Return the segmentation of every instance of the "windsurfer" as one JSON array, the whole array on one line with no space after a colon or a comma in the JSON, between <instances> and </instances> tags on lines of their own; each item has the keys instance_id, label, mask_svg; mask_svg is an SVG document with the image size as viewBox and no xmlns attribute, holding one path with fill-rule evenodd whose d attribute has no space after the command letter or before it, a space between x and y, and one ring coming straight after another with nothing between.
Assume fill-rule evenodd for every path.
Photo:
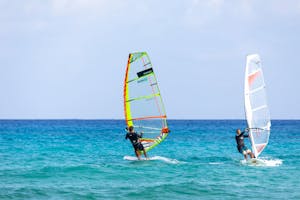
<instances>
[{"instance_id":1,"label":"windsurfer","mask_svg":"<svg viewBox=\"0 0 300 200\"><path fill-rule=\"evenodd\" d=\"M245 134L245 132L248 132L249 129L244 130L246 131L240 132L242 131L239 129L236 130L236 135L235 137L237 145L238 151L244 155L245 160L247 160L247 156L248 154L251 158L255 158L254 154L251 151L251 150L246 147L244 143L244 138L250 137L249 136L249 134Z\"/></svg>"},{"instance_id":2,"label":"windsurfer","mask_svg":"<svg viewBox=\"0 0 300 200\"><path fill-rule=\"evenodd\" d=\"M147 158L147 155L143 145L140 140L141 136L142 138L142 133L139 134L134 131L134 127L133 126L129 126L127 129L128 131L126 135L125 139L128 139L129 138L132 144L135 151L135 153L138 159L140 160L140 151L143 151L145 158Z\"/></svg>"}]
</instances>

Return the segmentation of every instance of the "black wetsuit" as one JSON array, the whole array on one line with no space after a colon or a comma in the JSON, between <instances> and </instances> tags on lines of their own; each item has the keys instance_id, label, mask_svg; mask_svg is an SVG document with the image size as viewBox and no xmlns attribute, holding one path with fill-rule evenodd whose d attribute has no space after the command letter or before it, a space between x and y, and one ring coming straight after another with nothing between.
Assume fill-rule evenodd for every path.
<instances>
[{"instance_id":1,"label":"black wetsuit","mask_svg":"<svg viewBox=\"0 0 300 200\"><path fill-rule=\"evenodd\" d=\"M126 135L125 139L128 139L129 138L135 150L140 150L140 151L144 150L144 148L140 141L139 142L139 138L143 137L141 135L136 133L137 132L128 132Z\"/></svg>"},{"instance_id":2,"label":"black wetsuit","mask_svg":"<svg viewBox=\"0 0 300 200\"><path fill-rule=\"evenodd\" d=\"M238 150L241 154L243 150L247 150L247 148L244 143L244 138L246 138L250 136L248 135L249 134L245 135L245 131L241 132L241 134L235 136L236 141Z\"/></svg>"}]
</instances>

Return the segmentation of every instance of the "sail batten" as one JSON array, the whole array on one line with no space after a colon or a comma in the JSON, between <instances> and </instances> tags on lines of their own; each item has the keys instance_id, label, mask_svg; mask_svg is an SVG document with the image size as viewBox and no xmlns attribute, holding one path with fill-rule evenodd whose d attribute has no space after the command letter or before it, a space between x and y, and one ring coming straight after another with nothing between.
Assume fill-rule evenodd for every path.
<instances>
[{"instance_id":1,"label":"sail batten","mask_svg":"<svg viewBox=\"0 0 300 200\"><path fill-rule=\"evenodd\" d=\"M127 100L127 102L138 100L145 99L150 99L156 96L159 96L161 94L157 93L155 94L150 95L146 96L143 96L132 99Z\"/></svg>"},{"instance_id":2,"label":"sail batten","mask_svg":"<svg viewBox=\"0 0 300 200\"><path fill-rule=\"evenodd\" d=\"M165 139L168 134L167 118L164 106L152 64L147 53L145 52L137 52L129 54L129 56L125 74L124 89L124 108L125 118L127 126L134 126L136 132L143 132L143 138L141 138L142 143L147 151L153 148Z\"/></svg>"},{"instance_id":3,"label":"sail batten","mask_svg":"<svg viewBox=\"0 0 300 200\"><path fill-rule=\"evenodd\" d=\"M265 86L265 85L262 86L249 91L249 94L252 94L258 92L266 87Z\"/></svg>"},{"instance_id":4,"label":"sail batten","mask_svg":"<svg viewBox=\"0 0 300 200\"><path fill-rule=\"evenodd\" d=\"M258 111L262 109L267 108L267 105L263 105L258 107L257 107L253 109L252 108L252 112Z\"/></svg>"},{"instance_id":5,"label":"sail batten","mask_svg":"<svg viewBox=\"0 0 300 200\"><path fill-rule=\"evenodd\" d=\"M249 132L252 148L255 157L258 157L267 145L269 140L270 130L271 124L269 110L266 97L266 89L263 74L260 58L257 54L247 55L247 60L245 74L244 96L245 104L245 111Z\"/></svg>"},{"instance_id":6,"label":"sail batten","mask_svg":"<svg viewBox=\"0 0 300 200\"><path fill-rule=\"evenodd\" d=\"M164 116L148 116L144 117L134 118L130 119L131 121L134 120L141 120L152 119L156 119L154 118L159 119L165 119L166 118L165 114Z\"/></svg>"}]
</instances>

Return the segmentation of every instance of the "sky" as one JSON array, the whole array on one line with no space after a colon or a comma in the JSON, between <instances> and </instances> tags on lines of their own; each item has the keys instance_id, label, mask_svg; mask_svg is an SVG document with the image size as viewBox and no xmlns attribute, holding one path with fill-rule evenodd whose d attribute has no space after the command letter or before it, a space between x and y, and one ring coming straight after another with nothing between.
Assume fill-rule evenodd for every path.
<instances>
[{"instance_id":1,"label":"sky","mask_svg":"<svg viewBox=\"0 0 300 200\"><path fill-rule=\"evenodd\" d=\"M123 119L123 82L129 52L145 51L149 54L157 77L168 118L173 119L245 119L243 91L246 55L257 52L261 57L267 90L268 100L272 119L300 119L300 58L300 0L283 1L279 0L183 0L134 0L26 0L20 1L0 0L0 119Z\"/></svg>"}]
</instances>

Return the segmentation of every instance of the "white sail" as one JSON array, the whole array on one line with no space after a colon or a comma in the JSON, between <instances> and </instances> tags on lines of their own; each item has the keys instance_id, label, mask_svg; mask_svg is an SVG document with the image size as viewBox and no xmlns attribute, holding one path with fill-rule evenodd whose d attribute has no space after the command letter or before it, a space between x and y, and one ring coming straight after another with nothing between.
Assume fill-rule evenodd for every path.
<instances>
[{"instance_id":1,"label":"white sail","mask_svg":"<svg viewBox=\"0 0 300 200\"><path fill-rule=\"evenodd\" d=\"M265 84L259 55L254 54L252 55L248 55L247 58L246 68L245 75L244 96L245 100L245 110L247 122L248 125L250 138L252 146L252 150L256 158L257 158L264 149L268 143L270 132L270 128L271 126L269 110L267 103L266 94Z\"/></svg>"}]
</instances>

